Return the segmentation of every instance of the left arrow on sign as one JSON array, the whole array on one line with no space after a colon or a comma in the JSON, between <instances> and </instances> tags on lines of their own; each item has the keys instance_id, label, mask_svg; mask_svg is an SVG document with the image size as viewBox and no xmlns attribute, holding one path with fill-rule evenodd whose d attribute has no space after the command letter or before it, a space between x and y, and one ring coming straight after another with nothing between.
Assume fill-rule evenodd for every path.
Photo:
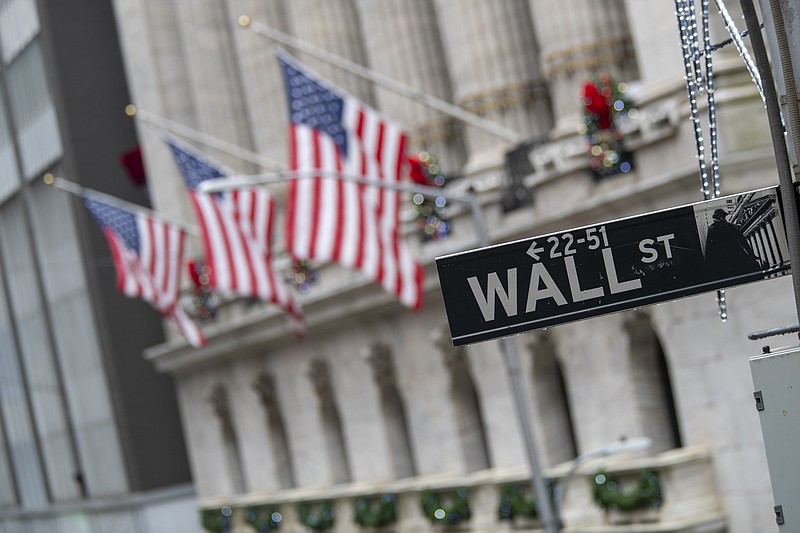
<instances>
[{"instance_id":1,"label":"left arrow on sign","mask_svg":"<svg viewBox=\"0 0 800 533\"><path fill-rule=\"evenodd\" d=\"M540 258L538 254L540 252L544 252L544 249L541 247L536 247L536 241L533 241L530 246L526 253L528 255L538 261Z\"/></svg>"}]
</instances>

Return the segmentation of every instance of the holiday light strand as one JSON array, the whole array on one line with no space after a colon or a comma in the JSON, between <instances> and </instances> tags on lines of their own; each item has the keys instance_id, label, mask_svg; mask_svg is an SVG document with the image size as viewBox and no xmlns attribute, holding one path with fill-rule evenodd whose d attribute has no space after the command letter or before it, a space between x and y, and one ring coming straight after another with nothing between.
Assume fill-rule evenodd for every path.
<instances>
[{"instance_id":1,"label":"holiday light strand","mask_svg":"<svg viewBox=\"0 0 800 533\"><path fill-rule=\"evenodd\" d=\"M689 16L689 9L685 0L675 0L676 12L682 49L686 84L690 110L690 119L693 124L696 148L701 181L701 189L704 199L708 200L711 196L706 164L704 140L701 122L699 116L696 85L694 74L694 61L690 36L690 29L687 23ZM696 28L694 33L696 39Z\"/></svg>"},{"instance_id":2,"label":"holiday light strand","mask_svg":"<svg viewBox=\"0 0 800 533\"><path fill-rule=\"evenodd\" d=\"M709 8L709 0L701 0L701 12L704 56L706 71L706 94L708 110L711 177L713 189L713 197L717 198L721 195L718 142L713 63L710 35ZM725 291L721 289L716 292L719 316L723 322L727 320L727 304Z\"/></svg>"},{"instance_id":3,"label":"holiday light strand","mask_svg":"<svg viewBox=\"0 0 800 533\"><path fill-rule=\"evenodd\" d=\"M704 81L701 66L701 60L702 54L700 50L700 42L698 34L698 30L695 1L684 3L687 11L688 25L690 40L690 47L694 71L694 78L696 86L696 91L701 94L704 90Z\"/></svg>"},{"instance_id":4,"label":"holiday light strand","mask_svg":"<svg viewBox=\"0 0 800 533\"><path fill-rule=\"evenodd\" d=\"M713 52L733 43L735 41L731 38L725 40L711 46L710 49ZM743 38L749 34L749 30L745 29L739 35ZM758 25L759 29L764 29L764 24L763 22Z\"/></svg>"},{"instance_id":5,"label":"holiday light strand","mask_svg":"<svg viewBox=\"0 0 800 533\"><path fill-rule=\"evenodd\" d=\"M702 28L704 48L706 94L708 109L711 174L711 179L713 187L713 197L719 197L721 193L720 188L718 138L715 96L714 75L710 35L709 10L709 0L702 0L701 4L702 8Z\"/></svg>"},{"instance_id":6,"label":"holiday light strand","mask_svg":"<svg viewBox=\"0 0 800 533\"><path fill-rule=\"evenodd\" d=\"M728 32L732 40L744 62L749 73L758 90L761 99L765 102L765 99L760 77L756 65L751 57L742 37L725 5L724 0L714 0L719 12L722 17Z\"/></svg>"},{"instance_id":7,"label":"holiday light strand","mask_svg":"<svg viewBox=\"0 0 800 533\"><path fill-rule=\"evenodd\" d=\"M697 155L701 181L701 189L705 201L719 194L718 157L716 138L716 117L713 90L713 66L710 59L711 52L709 48L710 40L706 33L707 25L707 1L703 2L704 48L704 53L706 61L706 78L705 82L708 86L707 96L709 108L710 125L714 126L709 136L712 136L712 169L714 189L713 194L710 186L705 151L705 143L699 114L697 98L697 85L702 82L702 77L697 77L697 57L694 50L699 50L699 38L696 25L696 16L685 0L675 0L676 12L683 55L687 91L690 109L690 118L693 124ZM720 318L723 322L727 320L727 303L724 291L718 290L717 295L718 310Z\"/></svg>"}]
</instances>

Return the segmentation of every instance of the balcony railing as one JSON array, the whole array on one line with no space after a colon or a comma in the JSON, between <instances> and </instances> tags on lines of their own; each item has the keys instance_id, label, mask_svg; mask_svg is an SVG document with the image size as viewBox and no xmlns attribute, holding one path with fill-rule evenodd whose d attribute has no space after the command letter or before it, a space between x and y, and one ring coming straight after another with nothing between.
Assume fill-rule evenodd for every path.
<instances>
[{"instance_id":1,"label":"balcony railing","mask_svg":"<svg viewBox=\"0 0 800 533\"><path fill-rule=\"evenodd\" d=\"M445 475L417 477L386 483L353 483L326 488L301 488L271 493L252 493L226 498L205 499L200 502L209 533L249 533L271 531L286 533L306 533L310 531L395 533L536 531L542 529L535 517L527 516L532 500L527 470L523 468L495 468L461 476ZM632 532L723 532L726 528L721 502L717 492L709 451L704 447L685 447L648 457L596 459L583 464L571 476L563 497L561 515L564 531L572 533ZM633 501L641 472L652 472L650 483L658 483L658 498L643 497L623 510L612 507L604 509L595 496L598 482L613 480L607 488ZM554 486L569 475L573 465L566 463L544 472ZM513 499L513 511L509 512L509 496Z\"/></svg>"}]
</instances>

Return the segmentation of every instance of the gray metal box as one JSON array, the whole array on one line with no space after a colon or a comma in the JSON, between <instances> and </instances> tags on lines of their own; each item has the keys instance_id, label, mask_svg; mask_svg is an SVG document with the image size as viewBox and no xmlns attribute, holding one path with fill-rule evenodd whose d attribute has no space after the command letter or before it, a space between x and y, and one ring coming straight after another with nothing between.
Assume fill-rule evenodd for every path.
<instances>
[{"instance_id":1,"label":"gray metal box","mask_svg":"<svg viewBox=\"0 0 800 533\"><path fill-rule=\"evenodd\" d=\"M800 531L800 347L788 347L750 358L750 367L755 389L754 394L765 445L776 510L776 520L785 527L787 531Z\"/></svg>"}]
</instances>

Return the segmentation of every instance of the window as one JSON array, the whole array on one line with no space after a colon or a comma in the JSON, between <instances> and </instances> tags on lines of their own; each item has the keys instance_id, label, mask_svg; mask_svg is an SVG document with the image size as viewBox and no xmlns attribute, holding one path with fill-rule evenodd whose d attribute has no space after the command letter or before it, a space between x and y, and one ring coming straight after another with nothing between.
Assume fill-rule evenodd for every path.
<instances>
[{"instance_id":1,"label":"window","mask_svg":"<svg viewBox=\"0 0 800 533\"><path fill-rule=\"evenodd\" d=\"M38 33L40 29L39 21L34 0L0 0L0 46L2 46L2 56L4 64L9 64Z\"/></svg>"},{"instance_id":2,"label":"window","mask_svg":"<svg viewBox=\"0 0 800 533\"><path fill-rule=\"evenodd\" d=\"M62 149L55 109L49 91L43 61L41 46L39 41L33 41L6 70L6 79L14 122L16 129L24 176L30 180L46 167L54 162L62 154Z\"/></svg>"},{"instance_id":3,"label":"window","mask_svg":"<svg viewBox=\"0 0 800 533\"><path fill-rule=\"evenodd\" d=\"M0 203L6 200L15 192L20 188L20 179L12 139L10 135L7 118L4 106L0 105ZM0 87L0 102L3 102L3 92Z\"/></svg>"}]
</instances>

